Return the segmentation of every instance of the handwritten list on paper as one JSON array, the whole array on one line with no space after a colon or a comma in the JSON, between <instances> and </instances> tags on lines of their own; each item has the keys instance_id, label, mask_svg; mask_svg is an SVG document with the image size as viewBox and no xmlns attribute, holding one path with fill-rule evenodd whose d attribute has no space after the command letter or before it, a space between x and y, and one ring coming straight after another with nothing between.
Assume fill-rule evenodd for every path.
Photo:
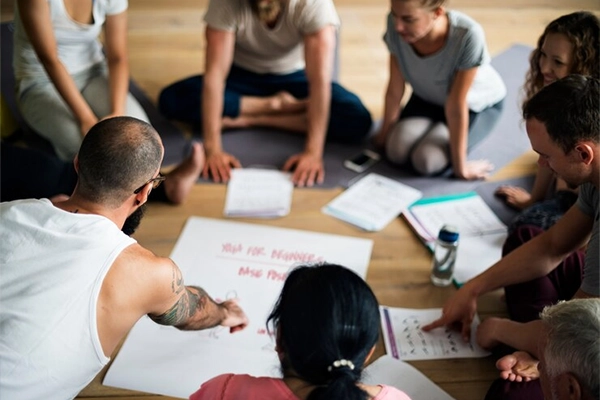
<instances>
[{"instance_id":1,"label":"handwritten list on paper","mask_svg":"<svg viewBox=\"0 0 600 400\"><path fill-rule=\"evenodd\" d=\"M250 320L245 330L230 335L228 328L219 327L203 331L179 331L174 328L157 325L148 318L141 319L131 331L107 373L103 383L111 386L172 396L186 398L208 379L223 373L243 373L258 376L279 376L280 372L274 339L266 328L266 319L276 301L288 272L296 265L323 261L344 265L364 278L369 264L373 241L359 238L196 217L191 217L187 222L171 255L172 260L181 268L185 284L203 287L216 301L236 298Z\"/></svg>"},{"instance_id":2,"label":"handwritten list on paper","mask_svg":"<svg viewBox=\"0 0 600 400\"><path fill-rule=\"evenodd\" d=\"M381 306L380 310L385 343L389 354L396 359L406 360L424 360L454 358L469 358L484 357L491 354L478 346L475 340L476 329L480 320L475 316L471 329L471 339L469 343L465 343L459 332L445 327L426 332L420 328L441 316L442 309L415 309L397 308Z\"/></svg>"}]
</instances>

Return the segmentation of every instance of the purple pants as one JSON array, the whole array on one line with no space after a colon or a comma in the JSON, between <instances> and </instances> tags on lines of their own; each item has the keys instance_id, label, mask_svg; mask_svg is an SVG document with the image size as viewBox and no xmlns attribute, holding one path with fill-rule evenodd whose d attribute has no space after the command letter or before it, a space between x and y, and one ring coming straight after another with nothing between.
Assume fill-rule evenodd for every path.
<instances>
[{"instance_id":1,"label":"purple pants","mask_svg":"<svg viewBox=\"0 0 600 400\"><path fill-rule=\"evenodd\" d=\"M539 379L528 382L513 382L500 378L495 380L486 394L485 400L544 400L543 393L540 384Z\"/></svg>"},{"instance_id":2,"label":"purple pants","mask_svg":"<svg viewBox=\"0 0 600 400\"><path fill-rule=\"evenodd\" d=\"M583 275L584 251L577 251L572 253L550 273L543 277L527 282L505 287L506 301L509 314L512 320L520 322L528 322L539 318L539 314L545 306L552 305L561 300L571 299L580 287ZM498 378L491 386L484 400L543 400L543 394L538 380L520 383L508 381ZM508 236L503 248L503 257L524 243L545 231L535 225L524 225L519 227Z\"/></svg>"},{"instance_id":3,"label":"purple pants","mask_svg":"<svg viewBox=\"0 0 600 400\"><path fill-rule=\"evenodd\" d=\"M572 298L580 287L582 282L584 261L584 252L580 250L572 253L548 275L528 282L512 285L505 287L506 301L509 314L512 320L520 322L528 322L539 318L539 314L545 306L553 305L560 300L568 300ZM513 233L508 236L503 248L503 257L524 243L543 232L541 228L531 225L524 225L517 228Z\"/></svg>"}]
</instances>

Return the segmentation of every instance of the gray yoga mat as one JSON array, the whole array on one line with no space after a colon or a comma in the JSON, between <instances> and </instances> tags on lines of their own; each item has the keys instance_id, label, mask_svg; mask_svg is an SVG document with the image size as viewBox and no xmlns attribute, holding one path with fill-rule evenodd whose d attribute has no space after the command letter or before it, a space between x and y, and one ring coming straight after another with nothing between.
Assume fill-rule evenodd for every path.
<instances>
[{"instance_id":1,"label":"gray yoga mat","mask_svg":"<svg viewBox=\"0 0 600 400\"><path fill-rule=\"evenodd\" d=\"M535 175L531 175L529 176L492 182L488 182L478 185L475 190L498 217L505 225L509 226L513 219L518 215L519 211L509 206L499 197L494 194L497 188L504 185L516 186L521 187L529 191L531 191L535 177Z\"/></svg>"},{"instance_id":2,"label":"gray yoga mat","mask_svg":"<svg viewBox=\"0 0 600 400\"><path fill-rule=\"evenodd\" d=\"M529 149L530 145L521 122L519 107L519 94L528 66L528 59L531 48L523 45L515 45L493 58L492 63L504 80L508 91L501 117L494 129L469 155L469 159L487 158L499 169ZM425 177L417 176L406 170L401 169L384 160L362 173L358 174L343 167L343 161L357 154L364 148L372 148L367 141L359 145L345 145L334 143L326 143L324 161L326 177L322 187L347 187L355 180L371 172L375 172L414 187L422 191L426 197L473 190L480 185L480 181L468 182L443 176L437 177ZM281 168L288 157L303 150L305 141L304 136L268 129L253 128L228 131L222 135L223 148L237 157L244 166L267 166L273 168ZM199 138L199 132L194 133Z\"/></svg>"}]
</instances>

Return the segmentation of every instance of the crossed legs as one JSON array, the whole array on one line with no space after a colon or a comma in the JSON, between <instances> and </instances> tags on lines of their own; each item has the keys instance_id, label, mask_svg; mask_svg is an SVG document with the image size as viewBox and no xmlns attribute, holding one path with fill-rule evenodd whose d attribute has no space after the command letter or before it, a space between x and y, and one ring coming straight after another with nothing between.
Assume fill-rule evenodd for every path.
<instances>
[{"instance_id":1,"label":"crossed legs","mask_svg":"<svg viewBox=\"0 0 600 400\"><path fill-rule=\"evenodd\" d=\"M246 96L242 96L240 100L240 114L236 117L223 117L222 124L224 129L243 128L254 126L262 126L278 128L298 132L306 132L307 128L307 120L306 115L307 101L302 99L298 99L286 91L282 91L268 97Z\"/></svg>"}]
</instances>

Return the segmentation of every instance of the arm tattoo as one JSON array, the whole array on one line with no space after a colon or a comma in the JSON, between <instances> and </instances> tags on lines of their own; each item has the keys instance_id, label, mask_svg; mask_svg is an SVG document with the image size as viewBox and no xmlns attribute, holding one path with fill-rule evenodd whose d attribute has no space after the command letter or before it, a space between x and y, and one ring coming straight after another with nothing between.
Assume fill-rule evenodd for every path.
<instances>
[{"instance_id":1,"label":"arm tattoo","mask_svg":"<svg viewBox=\"0 0 600 400\"><path fill-rule=\"evenodd\" d=\"M168 310L164 313L158 316L149 314L150 318L157 323L163 325L175 326L181 329L192 329L192 330L209 328L218 325L221 321L219 316L214 307L207 307L210 305L216 305L207 293L201 288L193 286L183 286L181 290L185 290L185 292L175 304Z\"/></svg>"},{"instance_id":2,"label":"arm tattoo","mask_svg":"<svg viewBox=\"0 0 600 400\"><path fill-rule=\"evenodd\" d=\"M173 263L172 266L172 277L171 288L174 294L179 294L185 287L183 284L183 278L181 274L181 272L177 266Z\"/></svg>"}]
</instances>

